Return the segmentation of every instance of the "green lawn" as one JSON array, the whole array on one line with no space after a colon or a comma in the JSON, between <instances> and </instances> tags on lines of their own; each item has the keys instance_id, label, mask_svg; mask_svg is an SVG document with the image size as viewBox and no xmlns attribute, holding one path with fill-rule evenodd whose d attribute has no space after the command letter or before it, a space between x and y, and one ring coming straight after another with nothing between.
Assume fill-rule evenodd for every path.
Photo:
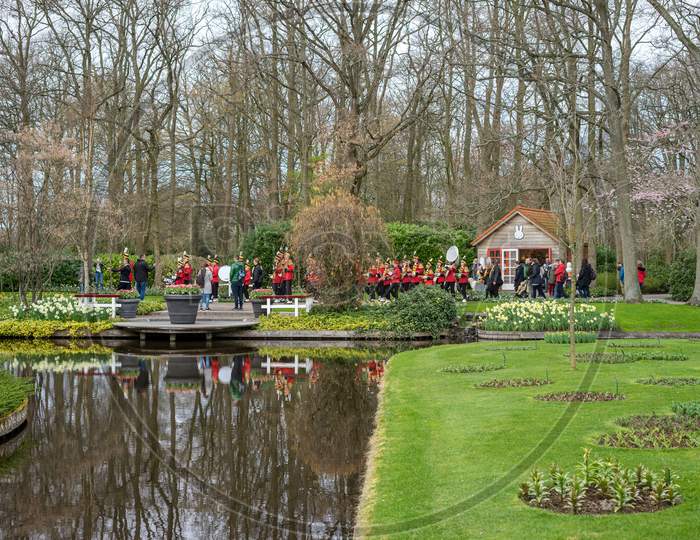
<instances>
[{"instance_id":1,"label":"green lawn","mask_svg":"<svg viewBox=\"0 0 700 540\"><path fill-rule=\"evenodd\" d=\"M615 430L614 419L625 415L669 412L672 401L698 399L698 386L669 387L635 384L637 378L653 376L700 376L700 343L677 340L661 342L662 351L688 353L690 360L673 362L645 361L623 364L580 364L578 370L572 372L564 355L566 346L540 343L482 343L437 347L400 353L390 360L377 428L373 441L378 449L370 458L370 483L361 502L359 523L361 532L404 538L625 538L697 538L700 521L700 449L642 450L600 448L593 443L597 433ZM555 461L569 471L580 460L583 447L593 447L597 457L613 456L629 467L641 463L656 470L669 466L679 474L684 503L657 513L592 516L572 516L531 508L517 498L518 487L534 466L546 470ZM545 392L584 389L615 392L617 383L627 399L620 401L572 404L534 401L533 396ZM541 388L477 389L473 384L495 378L540 377L549 376L555 383ZM502 362L505 353L507 368L487 373L469 374L439 373L439 367ZM537 350L492 350L513 346L533 347ZM578 345L581 351L593 350L596 344Z\"/></svg>"},{"instance_id":2,"label":"green lawn","mask_svg":"<svg viewBox=\"0 0 700 540\"><path fill-rule=\"evenodd\" d=\"M614 303L592 303L601 311L614 312L619 329L625 331L691 332L700 332L700 307L677 304L649 303L636 304ZM494 304L475 301L459 304L460 311L473 312L483 312Z\"/></svg>"}]
</instances>

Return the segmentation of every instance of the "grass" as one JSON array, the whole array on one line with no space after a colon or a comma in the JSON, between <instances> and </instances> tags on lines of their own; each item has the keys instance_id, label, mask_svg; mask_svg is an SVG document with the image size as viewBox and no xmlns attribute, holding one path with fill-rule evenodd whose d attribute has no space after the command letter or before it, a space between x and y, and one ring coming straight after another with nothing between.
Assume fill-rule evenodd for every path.
<instances>
[{"instance_id":1,"label":"grass","mask_svg":"<svg viewBox=\"0 0 700 540\"><path fill-rule=\"evenodd\" d=\"M616 429L616 418L640 414L670 414L672 402L697 399L697 390L692 387L667 387L636 384L638 378L656 376L700 376L700 343L666 339L663 351L688 354L687 362L642 361L626 364L581 364L575 372L569 368L565 345L539 343L537 350L514 350L505 352L507 369L499 371L499 378L548 377L555 383L547 386L546 392L578 390L625 393L626 400L577 404L537 401L533 397L544 392L542 388L486 389L473 387L494 377L492 373L459 374L438 372L443 367L501 362L501 352L488 351L494 344L482 343L437 347L400 353L389 361L370 457L369 478L365 486L358 519L360 527L373 526L372 533L396 532L395 538L522 538L537 532L537 538L696 538L700 497L700 449L640 450L605 448L596 446L596 435ZM517 498L518 486L534 466L546 471L554 461L569 471L580 459L583 447L594 447L597 457L615 457L628 467L641 463L655 470L670 467L679 475L684 501L681 505L658 513L593 516L562 515L528 507ZM591 352L605 343L577 345L578 350Z\"/></svg>"},{"instance_id":2,"label":"grass","mask_svg":"<svg viewBox=\"0 0 700 540\"><path fill-rule=\"evenodd\" d=\"M700 332L700 307L681 304L645 303L638 304L612 303L600 303L592 302L600 312L614 312L618 328L623 331L654 332ZM459 304L460 312L480 313L486 311L493 303L473 301Z\"/></svg>"},{"instance_id":3,"label":"grass","mask_svg":"<svg viewBox=\"0 0 700 540\"><path fill-rule=\"evenodd\" d=\"M12 412L34 391L34 382L30 379L16 377L8 372L0 370L0 419Z\"/></svg>"}]
</instances>

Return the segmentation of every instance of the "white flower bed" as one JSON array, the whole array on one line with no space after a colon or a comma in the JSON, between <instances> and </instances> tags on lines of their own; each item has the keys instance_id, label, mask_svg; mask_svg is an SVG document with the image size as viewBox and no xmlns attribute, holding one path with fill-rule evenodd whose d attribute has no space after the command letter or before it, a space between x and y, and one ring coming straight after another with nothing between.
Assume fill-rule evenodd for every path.
<instances>
[{"instance_id":1,"label":"white flower bed","mask_svg":"<svg viewBox=\"0 0 700 540\"><path fill-rule=\"evenodd\" d=\"M501 303L487 309L484 324L484 330L505 331L556 331L567 330L569 326L569 305L565 303L552 301L514 301ZM613 313L601 313L591 304L575 303L575 330L597 331L614 328L615 322Z\"/></svg>"},{"instance_id":2,"label":"white flower bed","mask_svg":"<svg viewBox=\"0 0 700 540\"><path fill-rule=\"evenodd\" d=\"M80 304L77 299L72 298L68 296L49 296L26 307L19 305L15 305L10 308L13 317L17 319L54 320L61 321L89 321L89 322L107 319L110 314L108 310L96 309L86 305Z\"/></svg>"}]
</instances>

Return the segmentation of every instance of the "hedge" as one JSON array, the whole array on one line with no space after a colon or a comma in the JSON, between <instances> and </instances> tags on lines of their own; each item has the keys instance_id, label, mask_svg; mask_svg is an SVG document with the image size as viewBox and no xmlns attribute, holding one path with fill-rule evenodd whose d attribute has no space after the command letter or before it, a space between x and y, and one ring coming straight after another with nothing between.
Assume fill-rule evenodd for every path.
<instances>
[{"instance_id":1,"label":"hedge","mask_svg":"<svg viewBox=\"0 0 700 540\"><path fill-rule=\"evenodd\" d=\"M444 258L447 250L450 246L455 245L459 248L460 256L470 262L475 256L475 250L471 245L475 231L471 228L452 228L446 225L423 225L393 222L387 224L388 236L393 248L393 253L388 255L395 255L399 257L412 257L415 252L424 263L432 258L436 261L440 257Z\"/></svg>"},{"instance_id":2,"label":"hedge","mask_svg":"<svg viewBox=\"0 0 700 540\"><path fill-rule=\"evenodd\" d=\"M670 266L670 274L672 278L670 281L670 292L673 299L679 301L685 301L689 300L692 294L695 280L696 258L696 253L692 251L686 251L676 257Z\"/></svg>"}]
</instances>

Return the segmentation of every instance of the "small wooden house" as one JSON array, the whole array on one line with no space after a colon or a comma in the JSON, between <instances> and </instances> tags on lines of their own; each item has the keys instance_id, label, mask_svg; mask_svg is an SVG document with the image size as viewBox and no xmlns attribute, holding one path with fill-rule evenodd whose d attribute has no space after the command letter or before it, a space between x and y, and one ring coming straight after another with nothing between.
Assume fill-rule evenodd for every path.
<instances>
[{"instance_id":1,"label":"small wooden house","mask_svg":"<svg viewBox=\"0 0 700 540\"><path fill-rule=\"evenodd\" d=\"M563 243L559 235L560 231L559 220L556 214L548 210L528 208L518 205L476 237L472 244L477 250L477 256L480 261L489 258L493 261L498 261L502 268L504 284L503 289L512 291L515 271L519 260L529 257L539 257L543 262L546 257L551 259L567 256L562 247Z\"/></svg>"}]
</instances>

